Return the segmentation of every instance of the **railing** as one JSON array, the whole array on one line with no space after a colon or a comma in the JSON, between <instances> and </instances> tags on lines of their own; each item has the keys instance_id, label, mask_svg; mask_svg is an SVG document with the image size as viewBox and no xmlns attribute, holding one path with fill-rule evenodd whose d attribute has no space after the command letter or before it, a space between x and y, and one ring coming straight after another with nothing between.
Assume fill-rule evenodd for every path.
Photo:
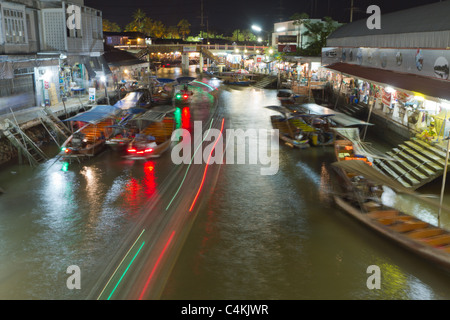
<instances>
[{"instance_id":1,"label":"railing","mask_svg":"<svg viewBox=\"0 0 450 320\"><path fill-rule=\"evenodd\" d=\"M202 47L210 50L214 50L235 51L237 48L241 52L246 50L249 51L256 51L258 50L262 52L269 47L265 46L247 45L219 44L207 44L205 45L192 43L194 44L154 44L147 46L150 48L159 48L163 49L165 48L169 49L175 47L192 47L196 46L198 51L201 50L198 48ZM116 46L116 48L143 48L143 46L133 46Z\"/></svg>"}]
</instances>

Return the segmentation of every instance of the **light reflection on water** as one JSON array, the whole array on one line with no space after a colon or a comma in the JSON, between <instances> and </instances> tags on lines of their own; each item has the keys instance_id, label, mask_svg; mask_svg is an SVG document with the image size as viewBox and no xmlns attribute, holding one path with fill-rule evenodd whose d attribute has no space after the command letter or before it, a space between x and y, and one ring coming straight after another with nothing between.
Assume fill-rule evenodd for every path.
<instances>
[{"instance_id":1,"label":"light reflection on water","mask_svg":"<svg viewBox=\"0 0 450 320\"><path fill-rule=\"evenodd\" d=\"M390 299L450 299L450 280L446 275L363 227L335 208L332 202L333 191L338 189L334 181L335 173L331 167L334 157L333 148L312 148L305 150L296 150L280 145L280 171L275 176L260 176L258 165L227 165L222 168L214 194L214 201L210 201L194 226L165 291L162 299ZM274 91L226 88L221 95L230 128L249 129L270 128L270 112L262 106L278 105ZM368 275L365 270L371 265L379 265L382 273L382 290L369 290L366 285Z\"/></svg>"},{"instance_id":2,"label":"light reflection on water","mask_svg":"<svg viewBox=\"0 0 450 320\"><path fill-rule=\"evenodd\" d=\"M163 298L172 299L450 299L449 277L361 226L333 207L331 200L334 184L334 173L329 164L334 160L333 148L311 148L307 150L294 150L280 144L279 173L272 176L260 176L261 165L223 165L212 200L199 215L172 275ZM161 159L144 163L128 162L107 153L86 164L69 166L67 171L61 171L61 164L45 163L35 171L25 166L0 172L0 183L8 192L0 198L0 298L9 299L13 298L26 299L84 298L87 291L71 292L65 287L67 265L77 264L84 270L102 270L108 258L127 233L131 224L138 218L141 206L158 193L159 182L164 178ZM221 105L232 128L251 129L270 129L270 112L262 106L278 104L275 91L249 89L228 89L221 92ZM366 286L366 268L373 264L380 266L382 273L382 290L369 291ZM427 206L406 200L412 211L427 213ZM99 271L83 274L84 283L95 281ZM194 116L195 110L185 109L186 119ZM183 122L182 127L189 127L190 123Z\"/></svg>"}]
</instances>

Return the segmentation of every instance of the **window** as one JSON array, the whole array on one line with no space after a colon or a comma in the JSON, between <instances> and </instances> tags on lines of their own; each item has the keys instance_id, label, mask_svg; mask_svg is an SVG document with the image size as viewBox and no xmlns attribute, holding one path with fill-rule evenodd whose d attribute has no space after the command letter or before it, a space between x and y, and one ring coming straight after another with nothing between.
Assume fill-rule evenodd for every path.
<instances>
[{"instance_id":1,"label":"window","mask_svg":"<svg viewBox=\"0 0 450 320\"><path fill-rule=\"evenodd\" d=\"M3 12L5 23L5 27L6 43L11 44L26 44L25 29L26 25L25 20L25 13L22 11L12 9L8 9L4 8Z\"/></svg>"}]
</instances>

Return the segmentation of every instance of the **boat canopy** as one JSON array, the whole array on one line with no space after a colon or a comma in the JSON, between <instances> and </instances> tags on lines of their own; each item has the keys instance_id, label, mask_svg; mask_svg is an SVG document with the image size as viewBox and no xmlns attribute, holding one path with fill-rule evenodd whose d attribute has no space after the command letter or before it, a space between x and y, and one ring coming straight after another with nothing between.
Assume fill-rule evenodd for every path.
<instances>
[{"instance_id":1,"label":"boat canopy","mask_svg":"<svg viewBox=\"0 0 450 320\"><path fill-rule=\"evenodd\" d=\"M163 121L167 114L174 112L176 108L172 106L160 106L153 108L150 110L141 115L134 118L133 120L136 121L146 121L159 122Z\"/></svg>"},{"instance_id":2,"label":"boat canopy","mask_svg":"<svg viewBox=\"0 0 450 320\"><path fill-rule=\"evenodd\" d=\"M197 79L193 77L180 77L175 80L180 84L189 83Z\"/></svg>"},{"instance_id":3,"label":"boat canopy","mask_svg":"<svg viewBox=\"0 0 450 320\"><path fill-rule=\"evenodd\" d=\"M143 93L138 91L133 91L135 92L130 92L122 99L117 102L114 106L121 109L125 110L130 109L136 106L140 98L142 97Z\"/></svg>"},{"instance_id":4,"label":"boat canopy","mask_svg":"<svg viewBox=\"0 0 450 320\"><path fill-rule=\"evenodd\" d=\"M156 80L161 83L171 83L176 81L177 80L166 78L157 78Z\"/></svg>"},{"instance_id":5,"label":"boat canopy","mask_svg":"<svg viewBox=\"0 0 450 320\"><path fill-rule=\"evenodd\" d=\"M271 106L266 106L265 108L281 113L284 115L288 114L289 113L291 112L286 108L283 106L273 105Z\"/></svg>"},{"instance_id":6,"label":"boat canopy","mask_svg":"<svg viewBox=\"0 0 450 320\"><path fill-rule=\"evenodd\" d=\"M100 122L105 119L116 115L122 110L116 106L104 105L97 105L90 110L79 114L73 117L63 120L66 121L77 121L89 123L94 124Z\"/></svg>"},{"instance_id":7,"label":"boat canopy","mask_svg":"<svg viewBox=\"0 0 450 320\"><path fill-rule=\"evenodd\" d=\"M303 104L302 103L301 107L311 113L317 114L328 115L333 115L333 121L340 125L344 127L359 126L369 126L374 125L369 123L352 117L345 114L313 103Z\"/></svg>"},{"instance_id":8,"label":"boat canopy","mask_svg":"<svg viewBox=\"0 0 450 320\"><path fill-rule=\"evenodd\" d=\"M332 165L342 169L348 172L354 172L362 176L375 183L379 184L384 185L398 192L408 194L415 194L413 191L405 187L397 181L390 178L368 164L364 161L356 160L347 160L343 161L335 162Z\"/></svg>"}]
</instances>

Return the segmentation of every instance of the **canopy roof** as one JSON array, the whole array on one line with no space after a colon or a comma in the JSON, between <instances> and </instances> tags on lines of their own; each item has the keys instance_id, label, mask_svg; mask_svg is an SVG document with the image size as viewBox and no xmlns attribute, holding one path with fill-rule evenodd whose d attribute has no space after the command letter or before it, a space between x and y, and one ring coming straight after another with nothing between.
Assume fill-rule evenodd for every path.
<instances>
[{"instance_id":1,"label":"canopy roof","mask_svg":"<svg viewBox=\"0 0 450 320\"><path fill-rule=\"evenodd\" d=\"M447 48L450 44L450 19L447 18L450 11L450 1L442 1L434 3L415 7L381 15L381 29L369 29L367 26L367 19L359 20L342 26L331 34L327 39L327 46L331 47L338 46L361 47L375 47L384 48L391 47L396 48L400 47L405 48ZM381 14L384 10L381 6Z\"/></svg>"},{"instance_id":2,"label":"canopy roof","mask_svg":"<svg viewBox=\"0 0 450 320\"><path fill-rule=\"evenodd\" d=\"M146 121L159 122L163 121L167 114L174 112L176 108L172 106L160 106L153 108L150 110L141 115L134 118L133 120L136 121Z\"/></svg>"},{"instance_id":3,"label":"canopy roof","mask_svg":"<svg viewBox=\"0 0 450 320\"><path fill-rule=\"evenodd\" d=\"M90 110L79 114L73 117L63 120L66 121L77 121L95 124L96 123L100 122L105 119L117 115L121 109L114 106L106 105L97 105Z\"/></svg>"},{"instance_id":4,"label":"canopy roof","mask_svg":"<svg viewBox=\"0 0 450 320\"><path fill-rule=\"evenodd\" d=\"M142 92L134 91L135 92L130 92L122 99L117 102L114 106L118 108L126 110L131 108L136 107L136 105L143 94Z\"/></svg>"},{"instance_id":5,"label":"canopy roof","mask_svg":"<svg viewBox=\"0 0 450 320\"><path fill-rule=\"evenodd\" d=\"M447 18L450 11L450 1L442 1L440 2L415 7L381 15L381 29L369 29L367 26L367 19L362 19L342 26L331 34L327 39L332 39L359 36L378 35L395 34L446 31L450 30L450 19Z\"/></svg>"},{"instance_id":6,"label":"canopy roof","mask_svg":"<svg viewBox=\"0 0 450 320\"><path fill-rule=\"evenodd\" d=\"M373 125L369 123L352 117L340 112L315 104L309 103L311 104L302 104L301 107L309 112L313 114L323 115L325 116L327 115L332 116L332 120L338 124L344 127L357 126L362 126L362 125L366 126Z\"/></svg>"}]
</instances>

